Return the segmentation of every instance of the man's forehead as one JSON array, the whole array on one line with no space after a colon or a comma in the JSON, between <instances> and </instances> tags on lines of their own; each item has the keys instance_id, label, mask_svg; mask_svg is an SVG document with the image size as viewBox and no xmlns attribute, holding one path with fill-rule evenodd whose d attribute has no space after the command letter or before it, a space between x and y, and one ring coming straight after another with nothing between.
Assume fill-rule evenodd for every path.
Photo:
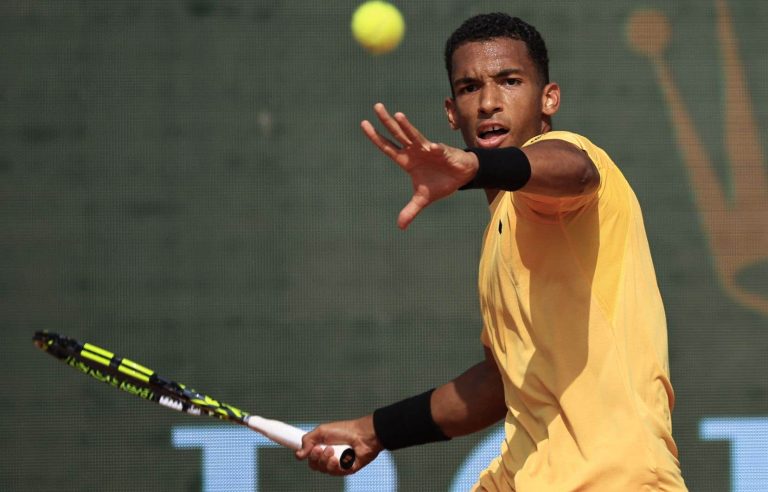
<instances>
[{"instance_id":1,"label":"man's forehead","mask_svg":"<svg viewBox=\"0 0 768 492\"><path fill-rule=\"evenodd\" d=\"M493 38L489 40L467 42L459 46L452 55L453 78L469 76L473 73L491 74L510 69L518 69L525 71L532 69L533 65L529 55L527 47L523 41L509 38Z\"/></svg>"}]
</instances>

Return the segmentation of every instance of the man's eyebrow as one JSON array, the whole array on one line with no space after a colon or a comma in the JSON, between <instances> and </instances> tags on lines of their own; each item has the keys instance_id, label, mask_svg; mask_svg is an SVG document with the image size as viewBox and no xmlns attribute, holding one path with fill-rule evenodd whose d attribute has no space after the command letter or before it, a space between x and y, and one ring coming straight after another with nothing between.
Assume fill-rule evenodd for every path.
<instances>
[{"instance_id":1,"label":"man's eyebrow","mask_svg":"<svg viewBox=\"0 0 768 492\"><path fill-rule=\"evenodd\" d=\"M522 68L513 67L503 69L496 73L491 76L495 79L506 77L512 75L518 75L526 73ZM468 77L461 77L454 80L454 86L471 83L477 82L479 79L475 77L466 76Z\"/></svg>"},{"instance_id":2,"label":"man's eyebrow","mask_svg":"<svg viewBox=\"0 0 768 492\"><path fill-rule=\"evenodd\" d=\"M521 68L513 67L515 68L507 68L500 71L493 75L493 78L500 78L512 75L518 75L523 74L526 72Z\"/></svg>"},{"instance_id":3,"label":"man's eyebrow","mask_svg":"<svg viewBox=\"0 0 768 492\"><path fill-rule=\"evenodd\" d=\"M480 80L474 77L470 77L466 76L468 77L462 77L458 78L453 81L453 85L455 86L467 84L471 84Z\"/></svg>"}]
</instances>

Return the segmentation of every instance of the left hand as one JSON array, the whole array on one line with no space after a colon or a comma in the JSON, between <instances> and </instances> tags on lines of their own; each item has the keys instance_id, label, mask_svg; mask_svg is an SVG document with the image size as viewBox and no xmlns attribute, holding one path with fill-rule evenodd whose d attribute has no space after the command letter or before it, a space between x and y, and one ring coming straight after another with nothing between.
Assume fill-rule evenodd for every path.
<instances>
[{"instance_id":1,"label":"left hand","mask_svg":"<svg viewBox=\"0 0 768 492\"><path fill-rule=\"evenodd\" d=\"M411 124L403 113L395 113L394 117L389 114L383 104L377 103L374 107L375 113L397 143L380 134L367 119L362 122L361 127L368 138L386 155L411 176L413 190L413 195L410 201L399 214L397 224L401 229L405 229L423 209L432 203L451 194L473 178L477 172L478 162L475 154L443 144L429 141Z\"/></svg>"}]
</instances>

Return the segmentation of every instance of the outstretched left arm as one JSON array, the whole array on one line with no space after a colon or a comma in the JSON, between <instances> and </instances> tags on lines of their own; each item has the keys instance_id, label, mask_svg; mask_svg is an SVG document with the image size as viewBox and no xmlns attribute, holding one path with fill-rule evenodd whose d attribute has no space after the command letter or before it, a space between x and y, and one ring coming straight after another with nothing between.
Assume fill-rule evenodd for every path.
<instances>
[{"instance_id":1,"label":"outstretched left arm","mask_svg":"<svg viewBox=\"0 0 768 492\"><path fill-rule=\"evenodd\" d=\"M398 216L398 226L404 230L423 209L432 203L451 194L468 183L475 183L470 187L485 188L492 194L494 189L519 190L529 193L555 197L572 197L588 194L595 190L599 183L599 174L591 160L585 152L568 142L553 139L534 143L522 149L496 149L474 152L464 150L428 140L411 124L403 113L389 114L383 104L379 103L373 107L379 119L392 136L394 141L380 134L367 119L361 123L364 133L377 147L412 178L413 196Z\"/></svg>"}]
</instances>

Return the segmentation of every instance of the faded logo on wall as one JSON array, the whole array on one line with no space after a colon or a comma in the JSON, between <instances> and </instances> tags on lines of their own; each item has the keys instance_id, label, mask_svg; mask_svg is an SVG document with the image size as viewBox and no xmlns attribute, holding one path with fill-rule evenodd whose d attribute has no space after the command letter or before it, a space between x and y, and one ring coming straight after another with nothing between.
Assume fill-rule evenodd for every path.
<instances>
[{"instance_id":1,"label":"faded logo on wall","mask_svg":"<svg viewBox=\"0 0 768 492\"><path fill-rule=\"evenodd\" d=\"M716 0L716 28L720 49L724 87L722 115L722 135L732 187L731 193L727 193L713 166L713 159L706 149L673 76L666 52L674 31L666 16L655 10L636 11L630 18L627 31L628 42L635 51L650 61L668 106L677 144L685 164L697 207L720 283L729 297L749 309L768 315L768 298L766 294L768 267L768 182L766 178L764 149L761 144L734 27L732 17L725 0Z\"/></svg>"}]
</instances>

